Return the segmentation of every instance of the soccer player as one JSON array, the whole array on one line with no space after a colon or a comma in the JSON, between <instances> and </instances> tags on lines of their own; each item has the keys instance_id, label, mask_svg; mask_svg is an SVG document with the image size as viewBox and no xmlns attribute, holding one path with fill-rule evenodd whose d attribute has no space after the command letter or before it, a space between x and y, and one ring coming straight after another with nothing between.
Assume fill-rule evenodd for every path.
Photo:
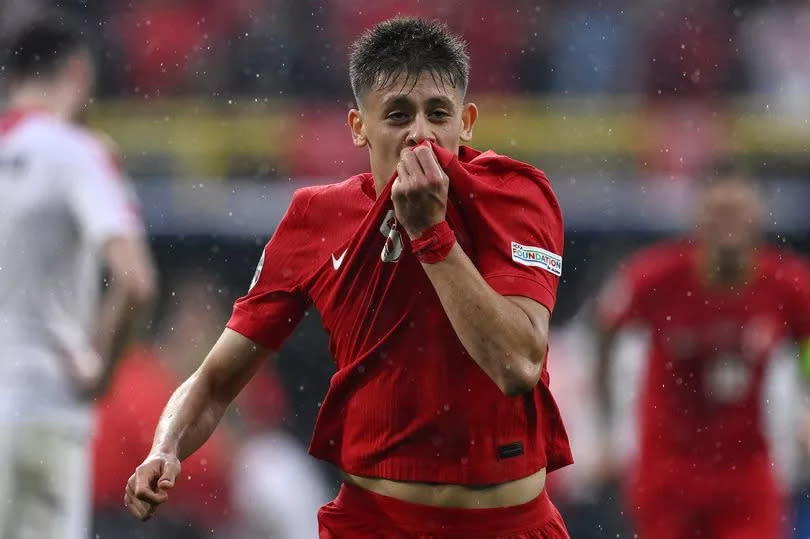
<instances>
[{"instance_id":1,"label":"soccer player","mask_svg":"<svg viewBox=\"0 0 810 539\"><path fill-rule=\"evenodd\" d=\"M650 349L640 403L640 455L630 478L628 493L641 539L728 538L775 539L783 537L784 507L765 440L760 409L765 369L776 345L788 338L797 341L806 357L810 335L810 268L802 258L763 244L761 228L763 213L757 189L738 171L719 174L703 188L699 201L696 230L692 237L647 248L623 264L600 296L598 312L602 328L600 359L604 402L608 402L606 384L610 351L617 331L624 326L637 323L649 329Z\"/></svg>"},{"instance_id":2,"label":"soccer player","mask_svg":"<svg viewBox=\"0 0 810 539\"><path fill-rule=\"evenodd\" d=\"M94 78L93 59L80 31L56 14L27 24L10 46L10 56L4 67L10 79L9 107L0 117L0 186L3 196L0 218L0 490L0 536L81 539L89 536L90 481L89 444L93 421L92 398L103 390L118 356L139 314L154 293L153 270L134 200L104 142L74 122L89 98ZM109 268L103 297L101 266Z\"/></svg>"},{"instance_id":3,"label":"soccer player","mask_svg":"<svg viewBox=\"0 0 810 539\"><path fill-rule=\"evenodd\" d=\"M465 97L469 69L464 43L441 23L398 17L373 27L354 44L349 73L358 107L347 114L354 145L368 149L371 171L340 183L298 190L275 234L265 248L248 294L237 301L227 328L200 367L172 396L158 425L152 450L126 485L125 502L135 516L146 520L168 497L184 459L209 437L226 408L270 351L277 349L312 303L321 313L337 368L316 423L310 453L342 469L344 482L338 497L319 511L320 537L568 537L560 517L545 492L546 473L571 462L570 448L550 390L545 363L549 319L561 270L563 231L560 209L543 172L490 151L482 153L460 144L471 138L478 111Z\"/></svg>"}]
</instances>

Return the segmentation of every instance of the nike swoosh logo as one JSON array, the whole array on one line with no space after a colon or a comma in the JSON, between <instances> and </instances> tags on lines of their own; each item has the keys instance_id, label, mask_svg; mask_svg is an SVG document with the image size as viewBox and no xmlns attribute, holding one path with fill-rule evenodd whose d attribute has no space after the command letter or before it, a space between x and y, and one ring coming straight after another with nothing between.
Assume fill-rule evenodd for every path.
<instances>
[{"instance_id":1,"label":"nike swoosh logo","mask_svg":"<svg viewBox=\"0 0 810 539\"><path fill-rule=\"evenodd\" d=\"M336 259L334 255L333 253L332 255L332 262L334 270L338 270L339 269L348 250L347 248L341 255L340 257Z\"/></svg>"}]
</instances>

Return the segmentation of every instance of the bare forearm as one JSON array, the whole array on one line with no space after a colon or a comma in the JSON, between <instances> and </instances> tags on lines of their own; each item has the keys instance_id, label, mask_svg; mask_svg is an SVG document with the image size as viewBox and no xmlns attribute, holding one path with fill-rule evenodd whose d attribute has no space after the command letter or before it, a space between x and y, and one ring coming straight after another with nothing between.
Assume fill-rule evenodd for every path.
<instances>
[{"instance_id":1,"label":"bare forearm","mask_svg":"<svg viewBox=\"0 0 810 539\"><path fill-rule=\"evenodd\" d=\"M612 401L610 389L610 382L611 364L610 360L615 340L615 332L600 328L595 331L597 331L597 348L596 385L598 401L601 408L601 414L603 419L607 422L612 418Z\"/></svg>"},{"instance_id":2,"label":"bare forearm","mask_svg":"<svg viewBox=\"0 0 810 539\"><path fill-rule=\"evenodd\" d=\"M165 407L157 426L153 443L153 452L172 454L183 460L201 447L214 431L222 417L229 403L220 401L214 398L210 384L206 383L198 372L193 375L176 390Z\"/></svg>"},{"instance_id":3,"label":"bare forearm","mask_svg":"<svg viewBox=\"0 0 810 539\"><path fill-rule=\"evenodd\" d=\"M525 312L511 300L495 292L486 282L461 248L456 244L444 260L435 264L422 264L436 291L455 331L470 356L505 393L514 394L528 390L532 384L525 381L538 379L546 351L547 336L539 332Z\"/></svg>"},{"instance_id":4,"label":"bare forearm","mask_svg":"<svg viewBox=\"0 0 810 539\"><path fill-rule=\"evenodd\" d=\"M155 433L152 451L175 455L182 460L198 449L210 436L222 418L228 406L253 376L269 353L248 339L227 328L196 372L174 392L162 414Z\"/></svg>"},{"instance_id":5,"label":"bare forearm","mask_svg":"<svg viewBox=\"0 0 810 539\"><path fill-rule=\"evenodd\" d=\"M95 349L103 360L104 366L99 384L99 391L103 391L106 387L113 372L126 346L130 343L139 327L148 308L145 302L134 301L131 294L123 287L112 286L104 295L97 320L97 328L94 340Z\"/></svg>"}]
</instances>

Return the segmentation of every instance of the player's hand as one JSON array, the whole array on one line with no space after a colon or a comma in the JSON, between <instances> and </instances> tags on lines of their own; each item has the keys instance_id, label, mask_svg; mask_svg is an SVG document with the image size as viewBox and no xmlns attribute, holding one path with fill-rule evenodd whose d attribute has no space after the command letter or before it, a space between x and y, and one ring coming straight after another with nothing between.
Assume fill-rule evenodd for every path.
<instances>
[{"instance_id":1,"label":"player's hand","mask_svg":"<svg viewBox=\"0 0 810 539\"><path fill-rule=\"evenodd\" d=\"M98 396L99 391L99 387L104 370L104 360L98 353L93 350L87 350L79 354L69 354L67 357L67 369L75 390L80 399L84 400L88 400Z\"/></svg>"},{"instance_id":2,"label":"player's hand","mask_svg":"<svg viewBox=\"0 0 810 539\"><path fill-rule=\"evenodd\" d=\"M810 410L805 409L800 415L798 429L798 438L802 449L805 455L806 456L810 457Z\"/></svg>"},{"instance_id":3,"label":"player's hand","mask_svg":"<svg viewBox=\"0 0 810 539\"><path fill-rule=\"evenodd\" d=\"M173 487L180 472L181 467L179 459L174 455L163 453L151 453L130 477L127 483L124 498L124 503L127 508L134 516L143 521L149 520L159 506L168 500L168 491Z\"/></svg>"},{"instance_id":4,"label":"player's hand","mask_svg":"<svg viewBox=\"0 0 810 539\"><path fill-rule=\"evenodd\" d=\"M404 227L410 238L417 238L426 229L445 220L449 182L449 178L440 166L432 148L428 145L419 145L412 149L406 148L402 150L397 168L398 176L393 185L391 195L398 221Z\"/></svg>"}]
</instances>

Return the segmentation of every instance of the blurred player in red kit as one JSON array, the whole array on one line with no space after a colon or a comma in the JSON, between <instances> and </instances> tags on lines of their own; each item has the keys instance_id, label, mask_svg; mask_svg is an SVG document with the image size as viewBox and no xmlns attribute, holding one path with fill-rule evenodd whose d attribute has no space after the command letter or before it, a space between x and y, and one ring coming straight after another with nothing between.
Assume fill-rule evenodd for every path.
<instances>
[{"instance_id":1,"label":"blurred player in red kit","mask_svg":"<svg viewBox=\"0 0 810 539\"><path fill-rule=\"evenodd\" d=\"M263 254L248 294L237 301L227 328L197 372L174 393L157 428L153 449L126 485L125 502L136 517L146 518L167 499L183 459L205 442L229 404L271 350L277 349L312 303L321 313L337 368L319 414L309 452L342 469L344 482L338 497L319 511L320 537L568 537L563 522L545 492L546 473L572 462L567 437L549 388L546 364L548 326L561 270L563 235L561 212L545 175L530 165L460 145L471 138L478 111L465 97L469 68L464 43L439 23L400 17L374 26L353 45L350 76L358 107L347 114L354 144L369 150L371 171L337 184L300 189Z\"/></svg>"},{"instance_id":2,"label":"blurred player in red kit","mask_svg":"<svg viewBox=\"0 0 810 539\"><path fill-rule=\"evenodd\" d=\"M640 455L630 479L629 495L640 538L778 539L783 536L785 510L763 430L761 409L764 373L773 349L787 338L799 343L805 355L810 331L810 268L803 259L763 243L761 227L763 211L756 187L740 172L724 171L706 184L700 196L694 237L660 244L644 250L623 264L600 296L598 313L602 328L600 359L603 399L608 410L607 380L609 355L617 329L630 324L644 325L650 332L650 349L641 396Z\"/></svg>"}]
</instances>

